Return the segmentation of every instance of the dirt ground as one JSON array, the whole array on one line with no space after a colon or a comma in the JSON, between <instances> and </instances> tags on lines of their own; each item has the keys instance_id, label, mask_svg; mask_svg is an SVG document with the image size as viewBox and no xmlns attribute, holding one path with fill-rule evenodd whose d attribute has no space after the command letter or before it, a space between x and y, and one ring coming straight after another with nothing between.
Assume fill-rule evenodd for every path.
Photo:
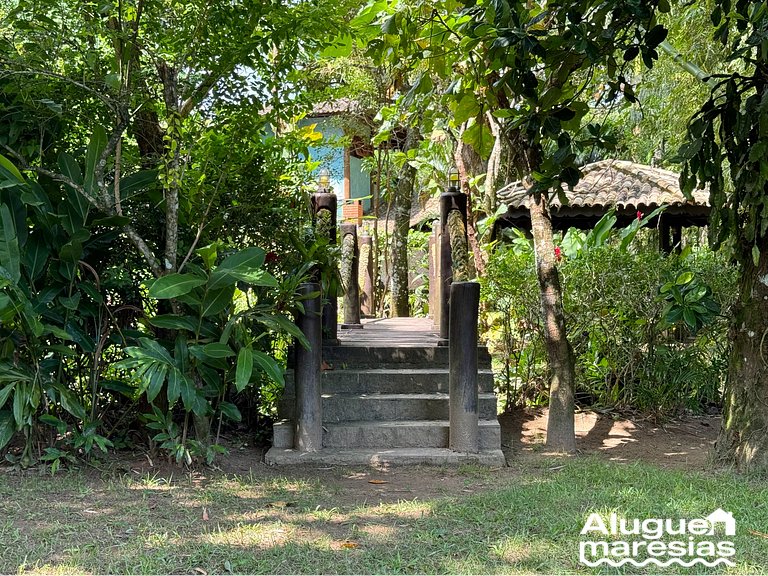
<instances>
[{"instance_id":1,"label":"dirt ground","mask_svg":"<svg viewBox=\"0 0 768 576\"><path fill-rule=\"evenodd\" d=\"M122 474L135 478L156 477L184 479L202 487L222 473L244 476L302 479L333 487L334 499L340 507L459 495L494 486L499 476L515 476L524 468L552 467L544 446L547 410L521 410L512 414L500 417L502 428L502 448L507 458L507 467L493 470L491 474L465 466L459 469L426 467L396 467L381 469L362 467L270 467L263 463L264 449L249 445L247 441L229 442L229 454L221 457L214 468L202 467L189 471L163 461L153 461L146 454L120 455L106 466L104 472ZM707 469L709 454L719 430L720 418L711 416L687 417L667 422L661 425L648 420L632 420L620 418L615 415L584 412L576 415L578 456L592 455L619 463L640 461L667 468L701 471Z\"/></svg>"}]
</instances>

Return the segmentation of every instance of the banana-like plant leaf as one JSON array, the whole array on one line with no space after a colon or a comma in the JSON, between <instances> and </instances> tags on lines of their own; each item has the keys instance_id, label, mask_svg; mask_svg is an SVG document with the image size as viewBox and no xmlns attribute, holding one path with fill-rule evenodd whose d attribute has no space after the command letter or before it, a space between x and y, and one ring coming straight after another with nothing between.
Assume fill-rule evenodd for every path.
<instances>
[{"instance_id":1,"label":"banana-like plant leaf","mask_svg":"<svg viewBox=\"0 0 768 576\"><path fill-rule=\"evenodd\" d=\"M263 249L256 247L252 247L238 252L226 258L222 262L211 274L208 285L210 289L215 289L234 284L239 279L238 276L246 276L253 272L253 279L258 281L260 277L257 273L263 265L265 260L265 253Z\"/></svg>"},{"instance_id":2,"label":"banana-like plant leaf","mask_svg":"<svg viewBox=\"0 0 768 576\"><path fill-rule=\"evenodd\" d=\"M132 196L156 182L157 182L158 170L142 170L124 177L120 181L120 195L122 199L126 199Z\"/></svg>"},{"instance_id":3,"label":"banana-like plant leaf","mask_svg":"<svg viewBox=\"0 0 768 576\"><path fill-rule=\"evenodd\" d=\"M260 351L254 350L253 353L253 359L256 365L258 365L270 379L279 384L284 386L284 379L282 366L273 358Z\"/></svg>"},{"instance_id":4,"label":"banana-like plant leaf","mask_svg":"<svg viewBox=\"0 0 768 576\"><path fill-rule=\"evenodd\" d=\"M172 314L168 314L164 315L159 315L149 319L150 324L158 328L178 330L186 330L191 332L195 332L197 326L196 319L190 316L180 316Z\"/></svg>"},{"instance_id":5,"label":"banana-like plant leaf","mask_svg":"<svg viewBox=\"0 0 768 576\"><path fill-rule=\"evenodd\" d=\"M206 280L195 275L191 274L185 274L173 273L162 277L154 281L149 290L149 296L158 299L171 299L188 293L198 286L205 284Z\"/></svg>"},{"instance_id":6,"label":"banana-like plant leaf","mask_svg":"<svg viewBox=\"0 0 768 576\"><path fill-rule=\"evenodd\" d=\"M233 421L238 422L242 420L242 416L238 408L233 404L229 402L224 401L220 403L219 408L224 416Z\"/></svg>"},{"instance_id":7,"label":"banana-like plant leaf","mask_svg":"<svg viewBox=\"0 0 768 576\"><path fill-rule=\"evenodd\" d=\"M248 347L244 347L239 351L237 361L236 370L235 385L238 392L240 392L247 386L250 381L253 369L253 353L252 349Z\"/></svg>"},{"instance_id":8,"label":"banana-like plant leaf","mask_svg":"<svg viewBox=\"0 0 768 576\"><path fill-rule=\"evenodd\" d=\"M226 309L231 303L234 296L235 286L231 285L216 289L209 289L205 296L201 305L201 316L206 317L215 315Z\"/></svg>"},{"instance_id":9,"label":"banana-like plant leaf","mask_svg":"<svg viewBox=\"0 0 768 576\"><path fill-rule=\"evenodd\" d=\"M20 266L20 255L18 239L15 223L7 204L2 204L0 207L0 264L8 273L11 279L14 283L18 283L21 277Z\"/></svg>"},{"instance_id":10,"label":"banana-like plant leaf","mask_svg":"<svg viewBox=\"0 0 768 576\"><path fill-rule=\"evenodd\" d=\"M107 136L105 131L102 127L97 125L94 130L89 142L86 154L86 158L84 180L84 187L87 192L94 196L97 194L96 171L98 163L105 148L107 143Z\"/></svg>"},{"instance_id":11,"label":"banana-like plant leaf","mask_svg":"<svg viewBox=\"0 0 768 576\"><path fill-rule=\"evenodd\" d=\"M0 153L0 166L4 169L20 183L24 183L24 178L14 164L11 162L4 156Z\"/></svg>"},{"instance_id":12,"label":"banana-like plant leaf","mask_svg":"<svg viewBox=\"0 0 768 576\"><path fill-rule=\"evenodd\" d=\"M16 429L13 414L9 411L3 409L0 413L0 449L6 446L10 441L14 434Z\"/></svg>"},{"instance_id":13,"label":"banana-like plant leaf","mask_svg":"<svg viewBox=\"0 0 768 576\"><path fill-rule=\"evenodd\" d=\"M230 357L235 355L231 348L228 345L220 343L211 343L206 345L205 345L203 349L206 355L212 358L225 358Z\"/></svg>"},{"instance_id":14,"label":"banana-like plant leaf","mask_svg":"<svg viewBox=\"0 0 768 576\"><path fill-rule=\"evenodd\" d=\"M15 387L15 383L10 383L5 386L0 392L0 408L2 408L8 400Z\"/></svg>"}]
</instances>

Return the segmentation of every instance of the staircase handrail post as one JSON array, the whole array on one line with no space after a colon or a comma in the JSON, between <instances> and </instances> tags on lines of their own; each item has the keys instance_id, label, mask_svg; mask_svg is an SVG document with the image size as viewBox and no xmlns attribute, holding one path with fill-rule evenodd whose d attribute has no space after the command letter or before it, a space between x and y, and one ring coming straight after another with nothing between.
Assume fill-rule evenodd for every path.
<instances>
[{"instance_id":1,"label":"staircase handrail post","mask_svg":"<svg viewBox=\"0 0 768 576\"><path fill-rule=\"evenodd\" d=\"M342 281L344 289L343 307L344 311L344 318L343 329L362 328L360 320L361 313L360 309L359 272L359 251L357 231L357 224L343 223L340 227L340 233L342 250L341 259Z\"/></svg>"},{"instance_id":2,"label":"staircase handrail post","mask_svg":"<svg viewBox=\"0 0 768 576\"><path fill-rule=\"evenodd\" d=\"M323 188L319 192L313 193L311 199L313 226L318 234L327 235L330 244L337 245L337 196ZM337 332L338 328L338 321L337 316L338 312L337 293L333 290L329 290L327 294L323 294L323 298L327 300L322 309L322 321L323 337L330 344L338 344ZM327 211L326 222L322 217L323 211Z\"/></svg>"},{"instance_id":3,"label":"staircase handrail post","mask_svg":"<svg viewBox=\"0 0 768 576\"><path fill-rule=\"evenodd\" d=\"M299 342L295 342L295 399L296 403L295 418L295 448L303 452L313 452L322 449L321 363L322 353L321 288L319 282L302 283L298 289L304 308L303 312L297 313L295 322L309 343L309 348L304 348Z\"/></svg>"},{"instance_id":4,"label":"staircase handrail post","mask_svg":"<svg viewBox=\"0 0 768 576\"><path fill-rule=\"evenodd\" d=\"M479 452L479 405L478 382L478 320L480 285L476 282L453 282L450 287L449 350L449 445L450 449L458 452L475 453Z\"/></svg>"},{"instance_id":5,"label":"staircase handrail post","mask_svg":"<svg viewBox=\"0 0 768 576\"><path fill-rule=\"evenodd\" d=\"M447 189L440 197L440 223L441 227L440 250L440 280L441 284L440 299L440 318L439 327L441 344L449 339L450 293L450 288L453 281L453 260L452 256L450 232L448 225L449 216L452 211L457 210L461 214L465 231L467 222L467 196L458 189L457 182L452 181Z\"/></svg>"}]
</instances>

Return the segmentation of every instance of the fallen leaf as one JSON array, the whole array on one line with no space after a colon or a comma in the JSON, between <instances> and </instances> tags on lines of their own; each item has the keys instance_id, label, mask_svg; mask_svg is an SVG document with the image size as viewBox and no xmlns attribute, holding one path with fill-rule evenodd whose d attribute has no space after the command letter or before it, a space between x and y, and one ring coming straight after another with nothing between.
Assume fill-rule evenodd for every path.
<instances>
[{"instance_id":1,"label":"fallen leaf","mask_svg":"<svg viewBox=\"0 0 768 576\"><path fill-rule=\"evenodd\" d=\"M206 576L209 574L204 569L199 567L195 567L194 569L193 567L193 572L199 574L204 575L202 576Z\"/></svg>"},{"instance_id":2,"label":"fallen leaf","mask_svg":"<svg viewBox=\"0 0 768 576\"><path fill-rule=\"evenodd\" d=\"M230 561L228 560L227 559L224 563L224 568L226 572L232 573L233 571L233 569Z\"/></svg>"},{"instance_id":3,"label":"fallen leaf","mask_svg":"<svg viewBox=\"0 0 768 576\"><path fill-rule=\"evenodd\" d=\"M378 484L376 485L383 484L388 484L389 482L385 480L373 479L372 479L368 481L368 483L373 484Z\"/></svg>"},{"instance_id":4,"label":"fallen leaf","mask_svg":"<svg viewBox=\"0 0 768 576\"><path fill-rule=\"evenodd\" d=\"M355 542L350 541L346 541L342 543L341 547L347 549L355 549L359 547L359 544Z\"/></svg>"},{"instance_id":5,"label":"fallen leaf","mask_svg":"<svg viewBox=\"0 0 768 576\"><path fill-rule=\"evenodd\" d=\"M748 532L751 534L764 538L768 539L768 534L764 533L749 529Z\"/></svg>"},{"instance_id":6,"label":"fallen leaf","mask_svg":"<svg viewBox=\"0 0 768 576\"><path fill-rule=\"evenodd\" d=\"M203 521L209 521L209 514L206 507L203 507L202 518Z\"/></svg>"}]
</instances>

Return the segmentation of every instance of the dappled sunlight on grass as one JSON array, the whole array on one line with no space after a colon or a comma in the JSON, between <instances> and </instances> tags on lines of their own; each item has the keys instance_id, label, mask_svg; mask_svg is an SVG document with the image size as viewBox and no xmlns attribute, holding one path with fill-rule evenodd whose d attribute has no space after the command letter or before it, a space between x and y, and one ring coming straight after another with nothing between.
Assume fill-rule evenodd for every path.
<instances>
[{"instance_id":1,"label":"dappled sunlight on grass","mask_svg":"<svg viewBox=\"0 0 768 576\"><path fill-rule=\"evenodd\" d=\"M51 573L225 573L525 573L600 572L578 565L578 534L590 512L617 513L627 517L699 517L719 506L735 512L739 523L737 574L768 571L768 540L749 532L763 533L768 522L768 484L726 474L701 475L577 457L533 460L517 473L468 467L454 474L446 497L391 499L407 487L402 477L346 471L320 478L228 476L166 482L141 480L85 484L72 478L35 480L0 478L0 511L6 519L0 524L0 572L33 571ZM452 472L439 469L422 471L424 477L446 478ZM359 488L357 499L345 499L345 481ZM384 478L387 484L368 484L371 477Z\"/></svg>"}]
</instances>

